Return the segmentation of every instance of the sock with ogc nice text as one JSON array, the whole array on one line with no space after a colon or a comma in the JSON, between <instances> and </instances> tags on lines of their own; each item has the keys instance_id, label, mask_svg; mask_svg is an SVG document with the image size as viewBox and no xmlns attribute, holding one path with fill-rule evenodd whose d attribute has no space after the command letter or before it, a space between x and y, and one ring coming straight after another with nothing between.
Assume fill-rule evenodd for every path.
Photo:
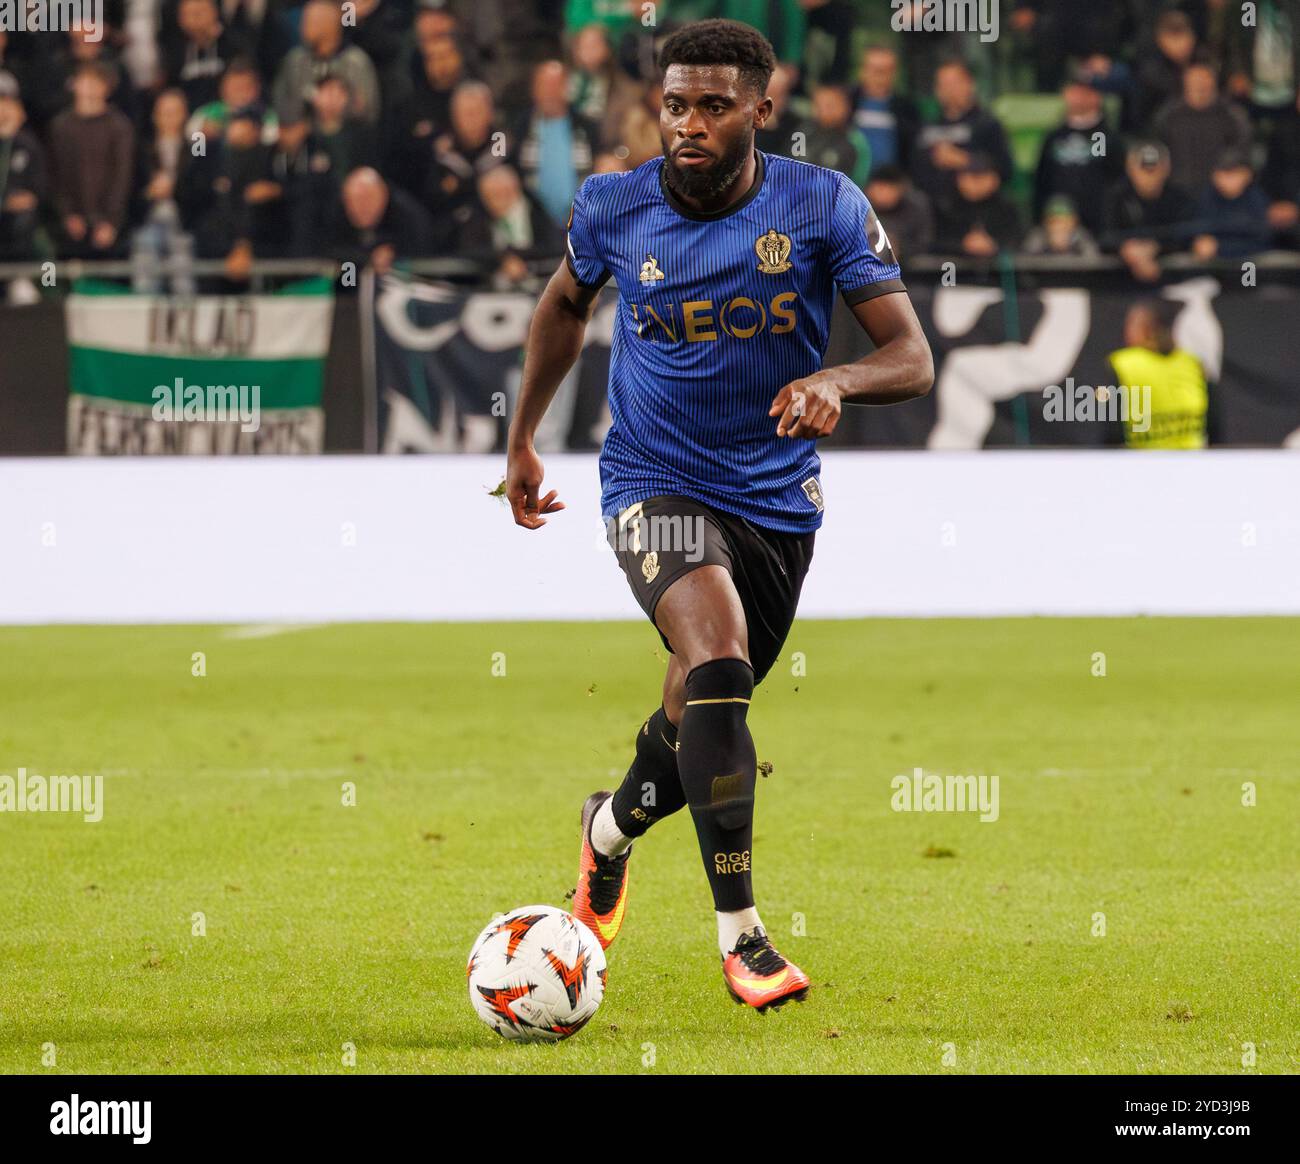
<instances>
[{"instance_id":1,"label":"sock with ogc nice text","mask_svg":"<svg viewBox=\"0 0 1300 1164\"><path fill-rule=\"evenodd\" d=\"M728 657L702 664L688 673L685 686L686 707L678 729L678 772L694 821L717 912L730 912L754 906L750 869L757 753L746 722L755 676L748 662Z\"/></svg>"}]
</instances>

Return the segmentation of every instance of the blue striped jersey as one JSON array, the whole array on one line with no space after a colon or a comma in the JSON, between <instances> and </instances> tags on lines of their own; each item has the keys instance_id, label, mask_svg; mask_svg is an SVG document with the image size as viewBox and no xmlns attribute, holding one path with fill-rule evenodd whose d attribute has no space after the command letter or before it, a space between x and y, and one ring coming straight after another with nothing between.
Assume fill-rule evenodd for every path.
<instances>
[{"instance_id":1,"label":"blue striped jersey","mask_svg":"<svg viewBox=\"0 0 1300 1164\"><path fill-rule=\"evenodd\" d=\"M609 518L628 506L664 494L682 494L776 530L802 533L820 527L823 505L815 440L778 437L769 409L780 388L822 368L835 292L850 304L904 289L887 237L863 191L840 172L756 150L756 176L748 193L721 212L699 213L682 204L664 182L662 156L629 172L593 174L578 189L567 225L567 264L578 284L596 288L613 276L620 295L611 347L608 395L612 421L600 454L603 515Z\"/></svg>"}]
</instances>

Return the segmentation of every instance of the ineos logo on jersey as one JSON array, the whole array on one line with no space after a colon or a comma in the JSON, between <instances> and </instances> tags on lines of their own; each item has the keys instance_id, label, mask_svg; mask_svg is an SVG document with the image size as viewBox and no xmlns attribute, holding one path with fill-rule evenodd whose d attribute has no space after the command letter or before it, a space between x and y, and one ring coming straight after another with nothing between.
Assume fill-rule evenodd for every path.
<instances>
[{"instance_id":1,"label":"ineos logo on jersey","mask_svg":"<svg viewBox=\"0 0 1300 1164\"><path fill-rule=\"evenodd\" d=\"M776 295L766 304L759 298L740 295L716 305L710 299L655 305L630 303L638 338L659 342L665 339L671 342L711 342L720 339L720 333L739 339L749 339L765 330L774 335L791 332L797 327L794 305L798 298L797 292L787 291Z\"/></svg>"}]
</instances>

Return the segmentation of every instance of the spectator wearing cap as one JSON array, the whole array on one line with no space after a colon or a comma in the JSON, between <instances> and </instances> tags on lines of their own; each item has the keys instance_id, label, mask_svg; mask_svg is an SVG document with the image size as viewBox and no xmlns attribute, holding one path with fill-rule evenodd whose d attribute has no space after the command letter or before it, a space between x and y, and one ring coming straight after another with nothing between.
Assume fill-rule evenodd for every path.
<instances>
[{"instance_id":1,"label":"spectator wearing cap","mask_svg":"<svg viewBox=\"0 0 1300 1164\"><path fill-rule=\"evenodd\" d=\"M940 109L939 120L922 128L917 136L913 159L913 175L918 186L938 203L950 200L955 192L957 175L967 169L973 154L981 153L999 176L1000 184L1009 180L1012 172L1012 159L1004 130L998 120L978 105L973 77L968 66L963 61L947 61L935 72L934 93Z\"/></svg>"},{"instance_id":2,"label":"spectator wearing cap","mask_svg":"<svg viewBox=\"0 0 1300 1164\"><path fill-rule=\"evenodd\" d=\"M1250 147L1252 132L1248 118L1242 107L1220 97L1214 69L1207 63L1196 62L1184 71L1182 97L1166 105L1156 117L1154 124L1156 136L1168 146L1171 160L1171 183L1195 198L1208 182L1216 160L1226 149L1246 150Z\"/></svg>"},{"instance_id":3,"label":"spectator wearing cap","mask_svg":"<svg viewBox=\"0 0 1300 1164\"><path fill-rule=\"evenodd\" d=\"M842 86L819 83L812 90L812 115L802 126L805 137L805 158L808 162L844 173L860 188L865 185L872 165L871 150L867 138L851 119L852 107L850 95Z\"/></svg>"},{"instance_id":4,"label":"spectator wearing cap","mask_svg":"<svg viewBox=\"0 0 1300 1164\"><path fill-rule=\"evenodd\" d=\"M911 149L920 125L920 117L915 104L910 97L896 91L898 76L898 56L895 50L885 45L874 45L867 48L862 55L858 77L858 85L853 95L854 123L866 137L870 148L873 167L897 165L907 168L911 159Z\"/></svg>"},{"instance_id":5,"label":"spectator wearing cap","mask_svg":"<svg viewBox=\"0 0 1300 1164\"><path fill-rule=\"evenodd\" d=\"M1161 144L1149 141L1136 143L1127 151L1124 176L1107 193L1103 242L1107 250L1118 252L1135 278L1145 282L1155 281L1160 275L1159 256L1187 247L1195 211L1193 200L1169 183L1170 165L1168 150Z\"/></svg>"},{"instance_id":6,"label":"spectator wearing cap","mask_svg":"<svg viewBox=\"0 0 1300 1164\"><path fill-rule=\"evenodd\" d=\"M896 163L873 168L866 187L867 196L889 238L895 257L906 267L909 260L931 252L935 233L933 208L926 195L913 187L904 168Z\"/></svg>"},{"instance_id":7,"label":"spectator wearing cap","mask_svg":"<svg viewBox=\"0 0 1300 1164\"><path fill-rule=\"evenodd\" d=\"M1225 151L1214 165L1210 183L1201 195L1196 222L1198 231L1191 249L1198 258L1207 259L1218 257L1228 259L1242 258L1268 248L1273 233L1268 221L1268 198L1257 183L1247 153L1236 149Z\"/></svg>"},{"instance_id":8,"label":"spectator wearing cap","mask_svg":"<svg viewBox=\"0 0 1300 1164\"><path fill-rule=\"evenodd\" d=\"M25 124L25 111L17 80L11 73L0 71L0 261L22 261L38 258L38 232L41 209L47 194L47 177L45 153L39 139Z\"/></svg>"},{"instance_id":9,"label":"spectator wearing cap","mask_svg":"<svg viewBox=\"0 0 1300 1164\"><path fill-rule=\"evenodd\" d=\"M1015 250L1021 241L1022 227L1019 213L1002 191L1002 177L992 158L982 153L971 153L966 164L956 176L954 194L942 205L938 218L937 250L945 254L957 254L988 259L1001 251Z\"/></svg>"},{"instance_id":10,"label":"spectator wearing cap","mask_svg":"<svg viewBox=\"0 0 1300 1164\"><path fill-rule=\"evenodd\" d=\"M563 233L539 201L524 189L517 171L506 163L492 168L480 175L477 182L478 208L461 234L458 250L462 256L478 261L498 285L518 284L530 278L529 261L556 259L564 253Z\"/></svg>"},{"instance_id":11,"label":"spectator wearing cap","mask_svg":"<svg viewBox=\"0 0 1300 1164\"><path fill-rule=\"evenodd\" d=\"M1066 195L1057 194L1047 200L1040 224L1033 228L1025 238L1022 249L1025 254L1093 258L1100 256L1100 250L1093 236L1083 224L1072 200Z\"/></svg>"},{"instance_id":12,"label":"spectator wearing cap","mask_svg":"<svg viewBox=\"0 0 1300 1164\"><path fill-rule=\"evenodd\" d=\"M320 78L328 74L343 77L352 94L352 114L370 124L378 123L381 111L378 81L373 64L361 47L344 43L344 31L339 6L329 0L308 0L302 9L301 44L290 50L283 60L272 89L272 100L278 120L285 122L300 121L304 107L310 104L314 87Z\"/></svg>"},{"instance_id":13,"label":"spectator wearing cap","mask_svg":"<svg viewBox=\"0 0 1300 1164\"><path fill-rule=\"evenodd\" d=\"M1065 107L1064 121L1044 139L1036 174L1034 196L1034 214L1041 220L1049 200L1056 195L1067 195L1072 202L1080 220L1089 232L1098 233L1102 228L1106 188L1119 176L1122 166L1118 142L1113 140L1105 121L1101 92L1083 79L1067 82L1062 91Z\"/></svg>"},{"instance_id":14,"label":"spectator wearing cap","mask_svg":"<svg viewBox=\"0 0 1300 1164\"><path fill-rule=\"evenodd\" d=\"M590 173L597 135L595 128L570 108L568 96L568 71L560 60L548 60L538 65L532 75L532 105L518 121L509 139L515 151L511 160L519 171L525 186L540 202L556 223L565 222L579 183Z\"/></svg>"},{"instance_id":15,"label":"spectator wearing cap","mask_svg":"<svg viewBox=\"0 0 1300 1164\"><path fill-rule=\"evenodd\" d=\"M60 226L60 253L70 257L112 257L121 252L121 234L127 221L135 164L135 133L127 117L108 103L113 81L109 68L98 61L79 64L73 76L73 106L54 118L49 131L52 200Z\"/></svg>"},{"instance_id":16,"label":"spectator wearing cap","mask_svg":"<svg viewBox=\"0 0 1300 1164\"><path fill-rule=\"evenodd\" d=\"M1136 72L1137 87L1135 121L1140 127L1149 128L1156 114L1167 104L1178 99L1183 91L1183 73L1193 61L1197 46L1196 34L1191 21L1185 12L1175 9L1168 9L1158 14L1150 37L1140 54Z\"/></svg>"},{"instance_id":17,"label":"spectator wearing cap","mask_svg":"<svg viewBox=\"0 0 1300 1164\"><path fill-rule=\"evenodd\" d=\"M341 199L341 214L337 215L332 250L339 260L372 267L381 274L388 273L396 264L431 255L431 226L428 216L417 200L399 187L391 186L374 168L364 167L351 172L343 182Z\"/></svg>"}]
</instances>

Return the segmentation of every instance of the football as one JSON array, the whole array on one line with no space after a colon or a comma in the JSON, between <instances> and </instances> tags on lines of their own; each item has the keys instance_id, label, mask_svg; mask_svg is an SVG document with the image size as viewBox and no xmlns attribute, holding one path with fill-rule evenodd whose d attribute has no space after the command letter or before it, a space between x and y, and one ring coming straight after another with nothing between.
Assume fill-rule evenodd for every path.
<instances>
[{"instance_id":1,"label":"football","mask_svg":"<svg viewBox=\"0 0 1300 1164\"><path fill-rule=\"evenodd\" d=\"M523 906L493 919L478 936L470 952L467 968L470 1001L479 1018L504 1038L521 1041L559 1041L577 1032L593 1017L603 997L607 972L605 953L589 928L570 914L550 905Z\"/></svg>"}]
</instances>

